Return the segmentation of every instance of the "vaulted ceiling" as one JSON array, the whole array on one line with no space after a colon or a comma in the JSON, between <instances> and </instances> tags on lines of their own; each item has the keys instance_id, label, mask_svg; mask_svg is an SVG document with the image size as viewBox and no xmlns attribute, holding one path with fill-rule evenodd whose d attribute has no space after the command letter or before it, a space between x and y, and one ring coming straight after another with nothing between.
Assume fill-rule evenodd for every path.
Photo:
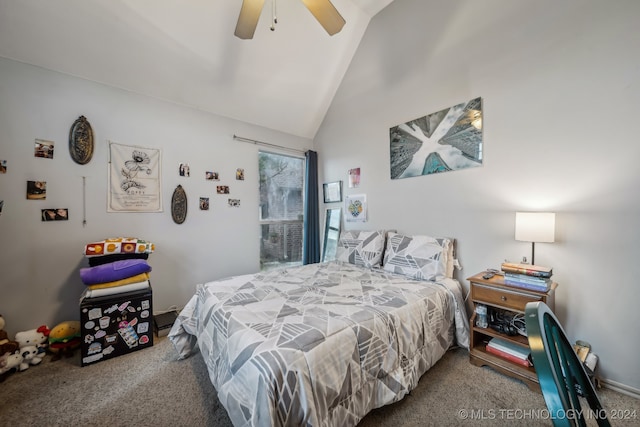
<instances>
[{"instance_id":1,"label":"vaulted ceiling","mask_svg":"<svg viewBox=\"0 0 640 427\"><path fill-rule=\"evenodd\" d=\"M306 138L314 137L371 18L393 0L332 0L334 5L346 20L345 28L333 37L328 35L300 0L277 0L275 32L270 30L272 18L272 0L266 0L253 40L241 40L233 35L243 0L0 0L0 56L235 119Z\"/></svg>"}]
</instances>

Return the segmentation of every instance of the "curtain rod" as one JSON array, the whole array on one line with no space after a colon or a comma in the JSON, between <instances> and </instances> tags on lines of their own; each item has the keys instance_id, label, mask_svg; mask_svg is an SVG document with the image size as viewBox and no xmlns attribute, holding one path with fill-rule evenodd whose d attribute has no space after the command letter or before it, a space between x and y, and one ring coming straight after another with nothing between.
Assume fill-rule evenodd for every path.
<instances>
[{"instance_id":1,"label":"curtain rod","mask_svg":"<svg viewBox=\"0 0 640 427\"><path fill-rule=\"evenodd\" d=\"M299 153L306 154L306 150L301 150L278 145L257 140L242 137L234 134L233 139L244 142L251 143L255 145L259 145L286 150L293 151Z\"/></svg>"}]
</instances>

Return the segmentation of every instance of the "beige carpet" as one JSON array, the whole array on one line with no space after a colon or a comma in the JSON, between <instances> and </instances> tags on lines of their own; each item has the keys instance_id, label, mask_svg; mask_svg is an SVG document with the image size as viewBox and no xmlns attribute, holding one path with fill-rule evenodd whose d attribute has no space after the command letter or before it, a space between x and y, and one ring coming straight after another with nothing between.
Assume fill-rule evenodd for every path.
<instances>
[{"instance_id":1,"label":"beige carpet","mask_svg":"<svg viewBox=\"0 0 640 427\"><path fill-rule=\"evenodd\" d=\"M205 426L230 427L231 423L224 409L219 403L200 354L179 362L176 353L168 339L159 338L153 347L81 368L78 354L71 358L54 361L48 356L42 363L25 371L11 374L0 385L0 426ZM451 350L428 372L423 376L417 388L400 402L373 411L362 420L360 427L389 426L450 426L479 424L488 426L516 424L530 426L553 424L549 419L544 419L545 404L541 394L532 392L522 383L488 369L470 365L466 350ZM640 425L640 400L604 389L599 394L606 409L637 411L637 419L614 420L613 425Z\"/></svg>"}]
</instances>

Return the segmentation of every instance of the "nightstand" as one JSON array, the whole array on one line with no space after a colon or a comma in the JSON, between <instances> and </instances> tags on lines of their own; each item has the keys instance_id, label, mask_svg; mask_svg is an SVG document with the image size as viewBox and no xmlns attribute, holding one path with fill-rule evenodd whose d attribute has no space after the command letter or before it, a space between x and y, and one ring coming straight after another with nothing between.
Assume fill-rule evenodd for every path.
<instances>
[{"instance_id":1,"label":"nightstand","mask_svg":"<svg viewBox=\"0 0 640 427\"><path fill-rule=\"evenodd\" d=\"M474 312L470 320L470 362L477 366L488 366L504 374L523 381L530 389L540 391L538 379L534 367L522 366L486 352L486 343L493 338L499 338L510 341L525 348L529 347L528 338L519 334L511 336L499 332L491 328L482 328L475 325L475 304L483 304L487 306L488 310L495 309L524 314L525 306L528 302L543 301L553 312L554 306L556 283L552 283L548 292L540 292L504 284L504 276L497 274L490 279L483 279L484 271L469 278L471 300L473 304Z\"/></svg>"}]
</instances>

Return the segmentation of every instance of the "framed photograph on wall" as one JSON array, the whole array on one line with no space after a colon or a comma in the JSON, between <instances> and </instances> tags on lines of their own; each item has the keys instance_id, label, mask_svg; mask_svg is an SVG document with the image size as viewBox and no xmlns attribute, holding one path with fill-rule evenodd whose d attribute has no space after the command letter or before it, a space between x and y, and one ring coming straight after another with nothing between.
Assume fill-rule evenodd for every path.
<instances>
[{"instance_id":1,"label":"framed photograph on wall","mask_svg":"<svg viewBox=\"0 0 640 427\"><path fill-rule=\"evenodd\" d=\"M334 181L336 182L324 183L323 186L324 203L328 203L341 202L342 200L342 181Z\"/></svg>"}]
</instances>

